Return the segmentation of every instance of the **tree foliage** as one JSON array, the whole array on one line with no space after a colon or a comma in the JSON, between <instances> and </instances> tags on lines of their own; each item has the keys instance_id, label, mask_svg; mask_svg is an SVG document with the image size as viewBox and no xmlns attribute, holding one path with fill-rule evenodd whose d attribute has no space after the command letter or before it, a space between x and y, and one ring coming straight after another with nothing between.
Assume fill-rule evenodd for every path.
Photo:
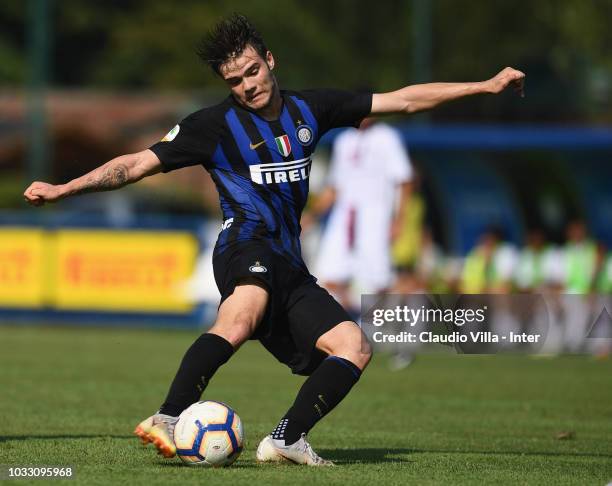
<instances>
[{"instance_id":1,"label":"tree foliage","mask_svg":"<svg viewBox=\"0 0 612 486\"><path fill-rule=\"evenodd\" d=\"M107 0L103 2L84 2L80 0L48 0L53 2L51 23L52 41L52 78L55 85L120 89L224 89L221 84L195 56L194 49L202 33L222 16L234 11L246 13L260 30L277 59L279 78L284 86L297 88L306 86L371 87L378 90L394 89L415 79L411 62L415 47L411 28L414 2L406 0L310 0L306 2L299 0L182 0L178 2L163 0ZM432 77L436 80L475 80L489 77L507 64L528 70L528 114L535 119L595 117L610 107L612 33L608 23L612 16L612 0L540 0L536 1L478 0L431 0ZM23 27L27 20L26 0L9 0L0 4L0 77L5 85L23 83L26 78L26 40ZM491 116L511 108L509 103L484 99L468 108L470 117ZM467 107L461 103L443 112L450 118Z\"/></svg>"}]
</instances>

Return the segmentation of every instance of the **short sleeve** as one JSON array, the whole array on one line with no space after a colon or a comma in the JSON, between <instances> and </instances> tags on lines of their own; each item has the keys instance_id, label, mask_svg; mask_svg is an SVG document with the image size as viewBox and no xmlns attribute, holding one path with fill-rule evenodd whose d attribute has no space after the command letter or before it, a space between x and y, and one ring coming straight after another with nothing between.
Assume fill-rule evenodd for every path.
<instances>
[{"instance_id":1,"label":"short sleeve","mask_svg":"<svg viewBox=\"0 0 612 486\"><path fill-rule=\"evenodd\" d=\"M339 151L337 143L332 149L332 153L329 170L328 177L328 186L333 188L337 188L341 180L340 173L340 165L341 159L338 153Z\"/></svg>"},{"instance_id":2,"label":"short sleeve","mask_svg":"<svg viewBox=\"0 0 612 486\"><path fill-rule=\"evenodd\" d=\"M403 183L412 180L413 176L413 171L409 155L399 135L394 129L389 127L384 141L381 145L386 150L385 158L386 166L391 179L397 183Z\"/></svg>"},{"instance_id":3,"label":"short sleeve","mask_svg":"<svg viewBox=\"0 0 612 486\"><path fill-rule=\"evenodd\" d=\"M319 132L322 134L331 129L341 127L358 127L362 120L370 114L372 103L372 94L367 92L357 92L328 89L318 89L314 90L308 90L303 92L307 102L311 107L319 125Z\"/></svg>"},{"instance_id":4,"label":"short sleeve","mask_svg":"<svg viewBox=\"0 0 612 486\"><path fill-rule=\"evenodd\" d=\"M205 109L190 115L184 119L177 125L161 140L149 148L155 153L161 162L163 173L189 166L200 165L209 166L211 157L214 152L218 139L218 132L215 128L214 121Z\"/></svg>"},{"instance_id":5,"label":"short sleeve","mask_svg":"<svg viewBox=\"0 0 612 486\"><path fill-rule=\"evenodd\" d=\"M336 189L342 185L343 179L342 175L343 169L343 163L349 158L348 154L353 146L354 149L354 141L353 130L347 130L340 134L336 139L332 147L328 177L328 185Z\"/></svg>"}]
</instances>

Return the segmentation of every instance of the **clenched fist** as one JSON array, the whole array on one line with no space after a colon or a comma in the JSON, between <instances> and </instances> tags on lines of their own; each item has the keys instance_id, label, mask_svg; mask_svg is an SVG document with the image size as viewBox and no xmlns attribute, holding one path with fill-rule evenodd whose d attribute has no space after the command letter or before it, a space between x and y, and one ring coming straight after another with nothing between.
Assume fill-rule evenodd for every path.
<instances>
[{"instance_id":1,"label":"clenched fist","mask_svg":"<svg viewBox=\"0 0 612 486\"><path fill-rule=\"evenodd\" d=\"M30 204L34 206L41 206L47 202L55 202L62 199L61 186L46 183L37 181L32 183L24 192L24 199Z\"/></svg>"},{"instance_id":2,"label":"clenched fist","mask_svg":"<svg viewBox=\"0 0 612 486\"><path fill-rule=\"evenodd\" d=\"M510 67L507 67L494 77L485 82L487 86L487 91L494 94L500 93L510 85L514 87L515 91L519 93L521 97L524 97L524 84L525 74L522 72Z\"/></svg>"}]
</instances>

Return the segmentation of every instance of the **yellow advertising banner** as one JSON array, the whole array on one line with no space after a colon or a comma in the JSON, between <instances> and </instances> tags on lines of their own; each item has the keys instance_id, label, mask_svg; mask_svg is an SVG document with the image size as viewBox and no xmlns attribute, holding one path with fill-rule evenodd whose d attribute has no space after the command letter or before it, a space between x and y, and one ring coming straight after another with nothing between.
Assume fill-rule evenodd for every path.
<instances>
[{"instance_id":1,"label":"yellow advertising banner","mask_svg":"<svg viewBox=\"0 0 612 486\"><path fill-rule=\"evenodd\" d=\"M186 312L192 309L193 305L182 292L182 285L192 273L198 251L198 242L192 234L176 232L85 230L63 230L55 233L55 278L54 307L61 310L99 310L153 312Z\"/></svg>"},{"instance_id":2,"label":"yellow advertising banner","mask_svg":"<svg viewBox=\"0 0 612 486\"><path fill-rule=\"evenodd\" d=\"M0 232L0 307L17 307L40 308L45 302L45 291L49 280L46 266L48 259L45 254L46 250L45 243L45 234L44 230L5 227L1 227Z\"/></svg>"},{"instance_id":3,"label":"yellow advertising banner","mask_svg":"<svg viewBox=\"0 0 612 486\"><path fill-rule=\"evenodd\" d=\"M193 305L181 289L193 270L198 252L198 242L192 234L183 232L93 230L61 230L54 232L37 229L2 227L0 231L0 307L38 309L44 307L61 310L157 312L185 313L193 310Z\"/></svg>"}]
</instances>

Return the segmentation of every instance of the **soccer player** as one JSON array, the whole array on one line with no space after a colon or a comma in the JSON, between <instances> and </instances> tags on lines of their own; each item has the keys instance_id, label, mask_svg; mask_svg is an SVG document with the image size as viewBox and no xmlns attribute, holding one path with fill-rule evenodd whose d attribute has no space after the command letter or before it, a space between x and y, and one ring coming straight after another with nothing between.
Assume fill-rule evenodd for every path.
<instances>
[{"instance_id":1,"label":"soccer player","mask_svg":"<svg viewBox=\"0 0 612 486\"><path fill-rule=\"evenodd\" d=\"M346 308L354 305L350 289L359 289L358 293L375 294L387 290L392 283L391 240L392 228L398 228L409 199L412 168L405 148L398 133L386 123L374 123L373 118L366 118L361 124L359 130L345 130L336 140L333 147L328 185L321 196L324 203L317 210L326 212L333 205L322 239L316 264L316 273L325 288ZM396 195L400 195L399 205L396 205ZM399 206L396 212L393 206Z\"/></svg>"},{"instance_id":2,"label":"soccer player","mask_svg":"<svg viewBox=\"0 0 612 486\"><path fill-rule=\"evenodd\" d=\"M173 431L178 415L199 398L218 368L226 362L247 339L257 339L280 361L290 367L294 373L308 376L293 403L271 434L262 439L257 451L258 461L286 461L317 466L331 464L314 453L305 435L348 394L371 359L371 350L361 330L335 300L317 284L301 259L299 218L307 196L311 156L320 137L332 127L357 126L366 116L393 113L415 113L470 94L499 93L511 84L522 93L524 73L508 67L487 81L470 83L438 83L409 86L393 92L378 94L326 90L281 91L274 75L275 60L260 35L245 17L236 14L219 22L204 38L199 54L224 81L231 94L219 104L199 110L185 118L159 142L138 153L119 156L87 174L62 185L34 182L24 192L24 198L35 207L81 193L114 190L150 175L200 164L209 171L218 189L224 220L213 257L215 279L222 297L215 324L188 349L159 411L138 425L135 432L146 442L152 442L166 458L175 455Z\"/></svg>"}]
</instances>

